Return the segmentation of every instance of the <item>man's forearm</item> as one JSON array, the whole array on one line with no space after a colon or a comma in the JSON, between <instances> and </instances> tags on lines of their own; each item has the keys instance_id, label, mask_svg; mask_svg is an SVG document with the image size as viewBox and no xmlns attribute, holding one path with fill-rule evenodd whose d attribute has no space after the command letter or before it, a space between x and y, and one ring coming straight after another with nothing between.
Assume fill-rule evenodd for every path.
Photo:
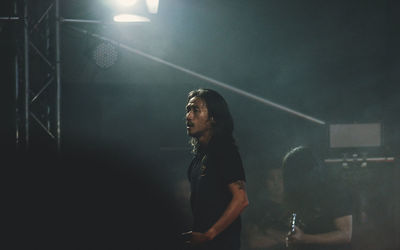
<instances>
[{"instance_id":1,"label":"man's forearm","mask_svg":"<svg viewBox=\"0 0 400 250\"><path fill-rule=\"evenodd\" d=\"M248 205L249 203L247 197L246 193L242 194L234 195L231 201L222 215L216 222L205 234L211 238L212 239L214 238L228 227L242 212Z\"/></svg>"},{"instance_id":2,"label":"man's forearm","mask_svg":"<svg viewBox=\"0 0 400 250\"><path fill-rule=\"evenodd\" d=\"M334 221L335 227L336 225L337 230L328 233L316 234L313 235L309 234L304 234L303 237L303 242L305 243L316 244L335 244L348 243L351 241L352 235L352 215L346 215L348 216L343 216L335 219Z\"/></svg>"},{"instance_id":3,"label":"man's forearm","mask_svg":"<svg viewBox=\"0 0 400 250\"><path fill-rule=\"evenodd\" d=\"M296 226L295 234L288 236L288 242L296 244L300 243L305 244L325 244L323 245L335 244L350 243L352 236L352 215L345 216L339 217L334 220L336 230L332 230L331 232L316 234L308 234L304 233L301 229Z\"/></svg>"},{"instance_id":4,"label":"man's forearm","mask_svg":"<svg viewBox=\"0 0 400 250\"><path fill-rule=\"evenodd\" d=\"M341 231L337 230L339 231L333 231L328 233L318 234L304 234L303 237L303 242L307 244L332 244L349 243L351 240L351 234L350 236L348 232Z\"/></svg>"}]
</instances>

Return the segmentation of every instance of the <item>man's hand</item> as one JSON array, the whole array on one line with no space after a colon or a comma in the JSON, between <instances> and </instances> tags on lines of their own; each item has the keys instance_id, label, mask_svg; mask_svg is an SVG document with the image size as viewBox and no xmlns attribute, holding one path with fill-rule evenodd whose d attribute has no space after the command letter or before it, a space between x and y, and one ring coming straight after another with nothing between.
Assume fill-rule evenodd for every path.
<instances>
[{"instance_id":1,"label":"man's hand","mask_svg":"<svg viewBox=\"0 0 400 250\"><path fill-rule=\"evenodd\" d=\"M303 243L304 239L304 233L299 227L295 226L295 232L293 233L289 233L287 237L287 245L291 245L296 244Z\"/></svg>"},{"instance_id":2,"label":"man's hand","mask_svg":"<svg viewBox=\"0 0 400 250\"><path fill-rule=\"evenodd\" d=\"M192 232L192 237L190 239L190 244L195 245L204 243L208 241L211 241L213 238L211 234L207 232L205 233L196 232Z\"/></svg>"},{"instance_id":3,"label":"man's hand","mask_svg":"<svg viewBox=\"0 0 400 250\"><path fill-rule=\"evenodd\" d=\"M334 222L336 230L330 232L317 234L306 234L299 228L295 226L295 234L288 234L287 239L287 244L292 245L301 243L304 244L321 244L325 245L342 244L347 244L351 242L352 230L352 215L346 215L348 216L343 216L335 219Z\"/></svg>"}]
</instances>

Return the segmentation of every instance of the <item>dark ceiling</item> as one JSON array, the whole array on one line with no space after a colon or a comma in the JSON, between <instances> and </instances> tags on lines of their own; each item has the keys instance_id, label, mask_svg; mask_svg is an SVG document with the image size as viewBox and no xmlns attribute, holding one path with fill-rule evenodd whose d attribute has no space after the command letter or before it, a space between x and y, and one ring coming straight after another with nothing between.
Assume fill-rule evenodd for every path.
<instances>
[{"instance_id":1,"label":"dark ceiling","mask_svg":"<svg viewBox=\"0 0 400 250\"><path fill-rule=\"evenodd\" d=\"M140 26L108 25L101 27L85 24L77 26L83 29L103 35L130 47L186 69L214 79L327 122L334 123L371 122L382 121L386 123L398 122L395 113L398 102L398 50L397 46L399 39L397 10L399 4L394 1L335 1L322 3L318 1L294 2L270 1L161 1L158 15L151 24ZM204 86L217 89L227 96L234 114L237 113L237 133L270 138L269 131L273 132L282 122L294 130L293 123L303 126L308 122L225 89L159 62L142 57L121 48L122 56L117 65L110 70L97 72L84 60L73 61L83 55L83 50L88 49L88 38L70 30L70 23L64 32L64 80L74 82L81 81L108 87L112 84L116 89L131 88L146 93L155 99L144 106L162 105L165 109L155 111L162 121L163 126L171 126L174 133L179 133L177 118L183 115L184 96L191 88ZM65 17L78 18L75 10L83 1L65 6ZM90 10L78 9L83 18L85 13L94 18L104 12L88 4ZM172 137L163 140L175 143ZM81 69L84 64L85 69L76 74L76 70Z\"/></svg>"},{"instance_id":2,"label":"dark ceiling","mask_svg":"<svg viewBox=\"0 0 400 250\"><path fill-rule=\"evenodd\" d=\"M326 145L326 127L282 111L216 85L211 81L216 80L328 123L382 122L388 134L384 141L394 147L399 136L397 129L399 122L397 114L399 89L398 85L399 73L399 5L397 1L360 0L346 1L227 1L161 0L158 14L149 25L130 25L71 23L62 23L62 48L63 118L65 142L79 140L78 134L122 142L129 147L135 144L135 139L158 148L187 148L183 119L186 95L189 90L200 87L215 88L227 98L235 119L238 142L247 152L271 150L272 145L280 152L297 144ZM91 32L111 39L121 44L118 62L110 69L102 70L95 66L91 58L91 51L100 40L78 32L74 28ZM110 14L104 1L61 1L61 14L63 18L101 20ZM150 59L128 50L124 46L155 57ZM3 40L10 37L7 47L13 44L12 36L2 31ZM212 79L208 81L186 72L188 70ZM3 30L7 30L7 24L2 23Z\"/></svg>"}]
</instances>

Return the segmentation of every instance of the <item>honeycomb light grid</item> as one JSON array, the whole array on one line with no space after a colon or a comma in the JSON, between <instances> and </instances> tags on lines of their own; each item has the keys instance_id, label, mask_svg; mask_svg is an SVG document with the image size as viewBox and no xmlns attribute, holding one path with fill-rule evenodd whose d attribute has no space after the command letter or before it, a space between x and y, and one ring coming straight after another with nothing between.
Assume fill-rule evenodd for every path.
<instances>
[{"instance_id":1,"label":"honeycomb light grid","mask_svg":"<svg viewBox=\"0 0 400 250\"><path fill-rule=\"evenodd\" d=\"M101 68L105 69L110 67L114 65L116 62L118 58L118 52L114 44L109 43L105 43L103 42L96 46L96 47L93 52L93 58L96 64L97 65Z\"/></svg>"}]
</instances>

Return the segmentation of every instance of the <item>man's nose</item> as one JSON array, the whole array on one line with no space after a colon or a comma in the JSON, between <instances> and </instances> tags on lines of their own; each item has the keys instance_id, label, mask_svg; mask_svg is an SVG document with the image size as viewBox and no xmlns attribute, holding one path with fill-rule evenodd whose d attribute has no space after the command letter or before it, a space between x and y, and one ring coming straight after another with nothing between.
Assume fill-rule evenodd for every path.
<instances>
[{"instance_id":1,"label":"man's nose","mask_svg":"<svg viewBox=\"0 0 400 250\"><path fill-rule=\"evenodd\" d=\"M192 118L192 112L190 111L186 113L186 120L191 120Z\"/></svg>"}]
</instances>

